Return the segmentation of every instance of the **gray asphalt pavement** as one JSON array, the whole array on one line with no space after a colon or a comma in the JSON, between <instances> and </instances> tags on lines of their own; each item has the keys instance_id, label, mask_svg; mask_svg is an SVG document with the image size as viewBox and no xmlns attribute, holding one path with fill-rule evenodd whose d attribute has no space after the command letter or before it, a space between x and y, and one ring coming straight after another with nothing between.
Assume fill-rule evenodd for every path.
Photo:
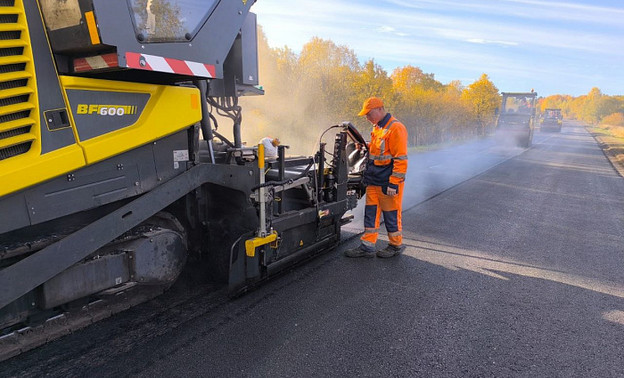
<instances>
[{"instance_id":1,"label":"gray asphalt pavement","mask_svg":"<svg viewBox=\"0 0 624 378\"><path fill-rule=\"evenodd\" d=\"M162 298L129 310L72 335L3 363L0 375L33 376L237 376L304 377L310 376L537 377L624 377L624 179L615 172L591 136L579 124L565 123L562 133L536 133L534 146L527 150L501 148L490 140L411 157L403 219L406 253L394 259L347 259L341 252L358 244L357 238L347 238L339 248L273 280L237 300L226 300L224 288L205 288L176 302ZM346 235L358 230L355 223Z\"/></svg>"}]
</instances>

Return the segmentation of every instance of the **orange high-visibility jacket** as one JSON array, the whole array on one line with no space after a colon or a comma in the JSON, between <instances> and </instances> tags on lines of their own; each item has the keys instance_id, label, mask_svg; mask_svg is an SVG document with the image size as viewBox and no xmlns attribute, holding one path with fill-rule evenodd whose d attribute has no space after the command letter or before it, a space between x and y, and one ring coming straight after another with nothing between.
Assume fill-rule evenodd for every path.
<instances>
[{"instance_id":1,"label":"orange high-visibility jacket","mask_svg":"<svg viewBox=\"0 0 624 378\"><path fill-rule=\"evenodd\" d=\"M395 118L389 112L374 128L371 134L371 140L369 144L369 161L364 176L365 184L386 187L390 186L398 190L398 184L404 181L408 165L407 144L408 135L405 126Z\"/></svg>"}]
</instances>

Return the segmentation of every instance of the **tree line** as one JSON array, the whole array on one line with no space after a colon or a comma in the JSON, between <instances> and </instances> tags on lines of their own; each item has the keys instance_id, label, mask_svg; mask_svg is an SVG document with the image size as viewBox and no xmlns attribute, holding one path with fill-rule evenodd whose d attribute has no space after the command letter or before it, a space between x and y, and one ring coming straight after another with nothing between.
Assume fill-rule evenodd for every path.
<instances>
[{"instance_id":1,"label":"tree line","mask_svg":"<svg viewBox=\"0 0 624 378\"><path fill-rule=\"evenodd\" d=\"M565 118L570 119L578 119L594 125L602 123L608 124L614 126L624 126L624 96L614 96L604 95L599 88L593 87L588 94L577 97L573 97L568 95L555 95L546 97L540 100L540 106L542 110L548 108L560 108Z\"/></svg>"},{"instance_id":2,"label":"tree line","mask_svg":"<svg viewBox=\"0 0 624 378\"><path fill-rule=\"evenodd\" d=\"M356 116L363 101L370 96L382 97L388 110L408 127L410 147L444 143L484 136L492 132L501 99L499 90L485 73L479 79L464 87L458 80L444 84L435 79L434 74L423 72L420 68L410 65L398 68L389 74L372 59L361 65L354 51L325 39L315 38L304 45L299 55L287 47L271 49L260 27L258 35L258 48L260 77L265 96L241 98L244 114L243 138L250 144L267 135L278 137L295 151L310 152L315 150L321 132L329 126L345 121L353 122L367 140L372 127L364 118ZM602 95L596 88L586 96L575 98L568 96L550 96L539 101L541 108L562 107L565 117L595 120L624 109L622 98Z\"/></svg>"}]
</instances>

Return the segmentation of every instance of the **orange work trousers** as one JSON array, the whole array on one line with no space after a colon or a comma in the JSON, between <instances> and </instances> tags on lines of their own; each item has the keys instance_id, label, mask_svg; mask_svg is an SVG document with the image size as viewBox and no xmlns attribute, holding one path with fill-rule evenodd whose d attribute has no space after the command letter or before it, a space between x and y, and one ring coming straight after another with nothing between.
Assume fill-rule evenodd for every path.
<instances>
[{"instance_id":1,"label":"orange work trousers","mask_svg":"<svg viewBox=\"0 0 624 378\"><path fill-rule=\"evenodd\" d=\"M398 194L394 196L383 195L382 186L367 186L366 191L366 199L364 225L365 231L361 239L363 246L368 249L374 249L378 236L381 214L383 213L385 227L388 234L389 244L396 246L402 246L402 226L401 217L404 182L399 184L398 190Z\"/></svg>"}]
</instances>

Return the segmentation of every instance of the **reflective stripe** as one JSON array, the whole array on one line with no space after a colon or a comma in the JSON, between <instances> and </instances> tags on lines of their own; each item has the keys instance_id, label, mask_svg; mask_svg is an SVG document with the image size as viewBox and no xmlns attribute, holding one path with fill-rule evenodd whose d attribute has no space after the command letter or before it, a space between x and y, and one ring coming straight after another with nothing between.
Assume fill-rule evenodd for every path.
<instances>
[{"instance_id":1,"label":"reflective stripe","mask_svg":"<svg viewBox=\"0 0 624 378\"><path fill-rule=\"evenodd\" d=\"M369 159L376 160L391 160L393 157L390 155L369 155Z\"/></svg>"},{"instance_id":2,"label":"reflective stripe","mask_svg":"<svg viewBox=\"0 0 624 378\"><path fill-rule=\"evenodd\" d=\"M379 230L379 228L366 228L364 232L365 233L377 233Z\"/></svg>"},{"instance_id":3,"label":"reflective stripe","mask_svg":"<svg viewBox=\"0 0 624 378\"><path fill-rule=\"evenodd\" d=\"M381 129L383 130L384 129L389 130L392 125L396 122L398 122L398 120L394 119ZM380 151L382 154L385 150L385 138L382 138L382 140L380 144ZM380 159L383 160L388 160L392 158L392 156L391 156L388 158ZM383 135L387 135L385 131ZM388 156L386 155L381 155L384 156Z\"/></svg>"},{"instance_id":4,"label":"reflective stripe","mask_svg":"<svg viewBox=\"0 0 624 378\"><path fill-rule=\"evenodd\" d=\"M408 156L406 155L401 156L397 157L393 157L392 155L369 155L369 159L376 160L388 160L392 159L399 160L408 160Z\"/></svg>"},{"instance_id":5,"label":"reflective stripe","mask_svg":"<svg viewBox=\"0 0 624 378\"><path fill-rule=\"evenodd\" d=\"M389 129L391 125L399 121L396 119L394 119L385 126L382 128L386 129L385 128Z\"/></svg>"},{"instance_id":6,"label":"reflective stripe","mask_svg":"<svg viewBox=\"0 0 624 378\"><path fill-rule=\"evenodd\" d=\"M405 178L405 173L398 173L394 172L390 175L398 178Z\"/></svg>"},{"instance_id":7,"label":"reflective stripe","mask_svg":"<svg viewBox=\"0 0 624 378\"><path fill-rule=\"evenodd\" d=\"M389 232L388 235L390 237L402 236L402 231L398 231L394 232Z\"/></svg>"},{"instance_id":8,"label":"reflective stripe","mask_svg":"<svg viewBox=\"0 0 624 378\"><path fill-rule=\"evenodd\" d=\"M361 244L366 248L364 249L371 250L375 250L375 243L370 242L365 240L361 240Z\"/></svg>"}]
</instances>

